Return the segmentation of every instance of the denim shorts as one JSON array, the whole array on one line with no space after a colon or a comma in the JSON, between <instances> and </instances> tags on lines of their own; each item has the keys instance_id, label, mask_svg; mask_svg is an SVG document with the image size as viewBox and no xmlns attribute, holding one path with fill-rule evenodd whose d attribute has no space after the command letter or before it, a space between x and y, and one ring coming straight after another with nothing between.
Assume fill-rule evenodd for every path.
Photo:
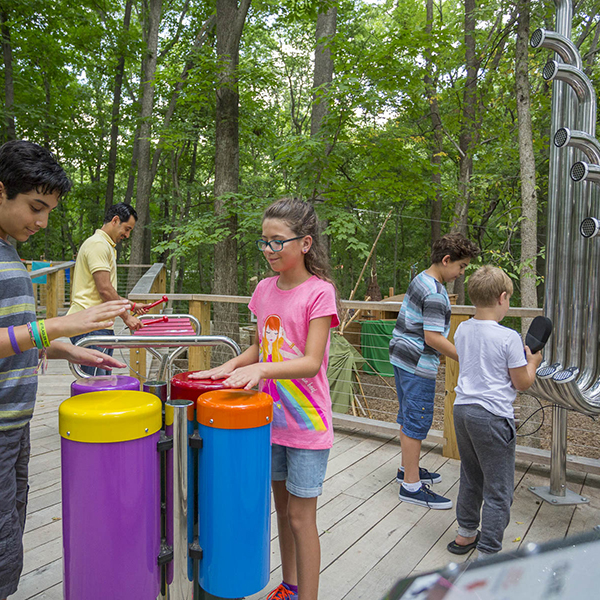
<instances>
[{"instance_id":1,"label":"denim shorts","mask_svg":"<svg viewBox=\"0 0 600 600\"><path fill-rule=\"evenodd\" d=\"M421 440L426 438L432 424L436 383L436 379L427 379L403 370L394 365L394 373L399 405L397 422L402 428L402 432L407 436L414 439Z\"/></svg>"},{"instance_id":2,"label":"denim shorts","mask_svg":"<svg viewBox=\"0 0 600 600\"><path fill-rule=\"evenodd\" d=\"M286 490L295 496L302 498L312 498L321 495L330 449L319 449L319 450L288 447L272 443L272 466L271 477L273 481L286 481Z\"/></svg>"}]
</instances>

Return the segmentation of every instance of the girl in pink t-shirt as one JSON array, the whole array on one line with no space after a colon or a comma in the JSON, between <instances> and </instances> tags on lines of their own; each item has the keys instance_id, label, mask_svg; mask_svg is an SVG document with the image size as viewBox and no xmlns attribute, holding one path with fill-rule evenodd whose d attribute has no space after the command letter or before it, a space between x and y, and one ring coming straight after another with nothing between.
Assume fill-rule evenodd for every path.
<instances>
[{"instance_id":1,"label":"girl in pink t-shirt","mask_svg":"<svg viewBox=\"0 0 600 600\"><path fill-rule=\"evenodd\" d=\"M191 378L226 378L225 387L251 389L257 385L274 399L274 413L272 435L272 485L278 521L279 542L282 560L283 582L269 594L268 600L317 600L320 565L320 546L316 522L317 497L321 494L329 452L333 442L331 397L326 373L329 351L329 329L339 325L335 287L328 274L328 260L321 242L317 216L311 204L293 199L282 199L269 206L263 215L262 235L257 244L277 276L260 281L248 306L257 317L257 332L253 344L243 353L217 368L195 374Z\"/></svg>"}]
</instances>

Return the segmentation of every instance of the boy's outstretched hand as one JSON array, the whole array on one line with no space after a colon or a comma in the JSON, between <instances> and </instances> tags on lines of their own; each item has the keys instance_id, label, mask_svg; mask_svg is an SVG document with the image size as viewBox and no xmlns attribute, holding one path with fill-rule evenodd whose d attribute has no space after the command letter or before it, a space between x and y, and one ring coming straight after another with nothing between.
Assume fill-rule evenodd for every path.
<instances>
[{"instance_id":1,"label":"boy's outstretched hand","mask_svg":"<svg viewBox=\"0 0 600 600\"><path fill-rule=\"evenodd\" d=\"M126 300L116 300L107 302L79 312L47 321L47 328L52 327L53 338L63 336L71 337L97 330L104 329L109 329L113 326L116 316L124 315L129 310L131 303Z\"/></svg>"},{"instance_id":2,"label":"boy's outstretched hand","mask_svg":"<svg viewBox=\"0 0 600 600\"><path fill-rule=\"evenodd\" d=\"M86 348L68 343L53 341L48 350L48 357L52 359L65 359L72 363L109 370L117 368L125 368L127 365L106 354L94 349Z\"/></svg>"}]
</instances>

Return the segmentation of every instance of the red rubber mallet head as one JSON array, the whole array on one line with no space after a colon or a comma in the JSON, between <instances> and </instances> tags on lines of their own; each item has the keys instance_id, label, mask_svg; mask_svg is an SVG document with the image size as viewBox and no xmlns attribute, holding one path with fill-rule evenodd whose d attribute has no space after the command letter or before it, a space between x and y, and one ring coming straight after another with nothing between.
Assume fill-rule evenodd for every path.
<instances>
[{"instance_id":1,"label":"red rubber mallet head","mask_svg":"<svg viewBox=\"0 0 600 600\"><path fill-rule=\"evenodd\" d=\"M168 301L168 298L165 294L161 299L147 306L147 310L148 310L160 304Z\"/></svg>"},{"instance_id":2,"label":"red rubber mallet head","mask_svg":"<svg viewBox=\"0 0 600 600\"><path fill-rule=\"evenodd\" d=\"M155 319L142 320L142 326L146 326L161 323L167 323L169 320L167 316L163 316L163 317Z\"/></svg>"}]
</instances>

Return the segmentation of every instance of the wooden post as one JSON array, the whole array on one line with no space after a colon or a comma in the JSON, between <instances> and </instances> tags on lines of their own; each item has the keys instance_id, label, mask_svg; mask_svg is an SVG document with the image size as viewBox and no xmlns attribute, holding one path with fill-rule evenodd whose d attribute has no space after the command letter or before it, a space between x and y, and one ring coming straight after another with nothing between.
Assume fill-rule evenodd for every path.
<instances>
[{"instance_id":1,"label":"wooden post","mask_svg":"<svg viewBox=\"0 0 600 600\"><path fill-rule=\"evenodd\" d=\"M32 283L34 302L34 312L38 313L37 312L38 300L38 285L34 283ZM26 267L29 273L30 272L32 271L32 264L27 262Z\"/></svg>"},{"instance_id":2,"label":"wooden post","mask_svg":"<svg viewBox=\"0 0 600 600\"><path fill-rule=\"evenodd\" d=\"M130 376L135 377L143 383L146 379L146 349L142 348L130 348Z\"/></svg>"},{"instance_id":3,"label":"wooden post","mask_svg":"<svg viewBox=\"0 0 600 600\"><path fill-rule=\"evenodd\" d=\"M191 371L205 370L210 369L211 363L211 351L210 347L190 347L188 351L188 369ZM201 335L210 335L210 320L211 304L206 301L189 300L189 313L199 320L201 327Z\"/></svg>"},{"instance_id":4,"label":"wooden post","mask_svg":"<svg viewBox=\"0 0 600 600\"><path fill-rule=\"evenodd\" d=\"M59 310L64 308L65 300L65 273L64 269L59 270L57 273L58 299L58 308Z\"/></svg>"},{"instance_id":5,"label":"wooden post","mask_svg":"<svg viewBox=\"0 0 600 600\"><path fill-rule=\"evenodd\" d=\"M58 277L58 272L47 274L46 297L46 318L58 317L59 284Z\"/></svg>"},{"instance_id":6,"label":"wooden post","mask_svg":"<svg viewBox=\"0 0 600 600\"><path fill-rule=\"evenodd\" d=\"M460 459L456 439L453 416L453 406L456 395L455 388L457 384L459 371L459 363L449 358L446 358L445 385L444 424L444 435L445 441L442 452L444 456L449 458ZM452 314L450 324L450 330L448 340L454 343L454 335L457 328L460 323L469 319L469 315L459 314Z\"/></svg>"},{"instance_id":7,"label":"wooden post","mask_svg":"<svg viewBox=\"0 0 600 600\"><path fill-rule=\"evenodd\" d=\"M152 285L150 293L157 294L165 294L166 290L166 269L164 265L156 277Z\"/></svg>"}]
</instances>

